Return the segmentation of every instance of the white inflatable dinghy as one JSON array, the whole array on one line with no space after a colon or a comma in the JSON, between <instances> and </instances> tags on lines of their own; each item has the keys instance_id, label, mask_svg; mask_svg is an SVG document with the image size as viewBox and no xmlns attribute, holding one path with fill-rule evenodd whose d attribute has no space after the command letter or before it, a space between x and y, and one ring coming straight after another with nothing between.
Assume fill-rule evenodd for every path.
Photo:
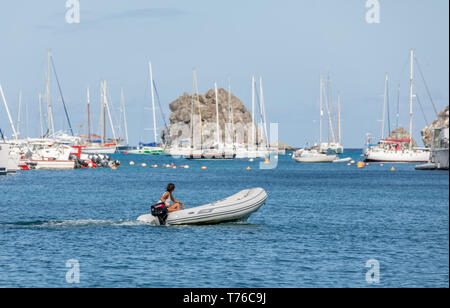
<instances>
[{"instance_id":1,"label":"white inflatable dinghy","mask_svg":"<svg viewBox=\"0 0 450 308\"><path fill-rule=\"evenodd\" d=\"M258 210L261 206L265 204L267 198L267 194L263 188L254 188L252 189L244 190L225 199L208 204L174 212L168 214L166 225L192 225L215 224L227 222L246 221L250 215ZM151 225L160 225L158 218L150 214L139 216L138 221L147 223Z\"/></svg>"}]
</instances>

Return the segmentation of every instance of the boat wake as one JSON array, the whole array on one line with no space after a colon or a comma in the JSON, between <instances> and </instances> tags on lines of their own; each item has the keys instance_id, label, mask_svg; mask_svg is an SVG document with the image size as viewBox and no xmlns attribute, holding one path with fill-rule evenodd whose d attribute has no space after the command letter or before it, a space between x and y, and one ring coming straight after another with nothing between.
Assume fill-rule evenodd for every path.
<instances>
[{"instance_id":1,"label":"boat wake","mask_svg":"<svg viewBox=\"0 0 450 308\"><path fill-rule=\"evenodd\" d=\"M142 226L146 224L135 220L99 220L85 219L83 220L59 220L37 221L26 221L14 222L0 223L0 226L10 228L73 228L80 227L78 228L89 227L111 227L118 226L116 227L127 226Z\"/></svg>"}]
</instances>

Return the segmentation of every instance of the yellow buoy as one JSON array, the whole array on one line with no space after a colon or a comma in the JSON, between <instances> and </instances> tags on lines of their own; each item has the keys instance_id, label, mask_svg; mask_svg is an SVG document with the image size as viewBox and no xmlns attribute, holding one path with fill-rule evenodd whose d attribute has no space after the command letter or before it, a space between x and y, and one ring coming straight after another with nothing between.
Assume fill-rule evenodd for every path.
<instances>
[{"instance_id":1,"label":"yellow buoy","mask_svg":"<svg viewBox=\"0 0 450 308\"><path fill-rule=\"evenodd\" d=\"M202 166L201 168L202 170L206 170L208 168L206 166Z\"/></svg>"},{"instance_id":2,"label":"yellow buoy","mask_svg":"<svg viewBox=\"0 0 450 308\"><path fill-rule=\"evenodd\" d=\"M269 164L269 158L265 158L265 164Z\"/></svg>"},{"instance_id":3,"label":"yellow buoy","mask_svg":"<svg viewBox=\"0 0 450 308\"><path fill-rule=\"evenodd\" d=\"M251 167L249 165L246 170L249 171L251 170Z\"/></svg>"},{"instance_id":4,"label":"yellow buoy","mask_svg":"<svg viewBox=\"0 0 450 308\"><path fill-rule=\"evenodd\" d=\"M360 169L364 167L365 165L365 163L361 161L360 161L357 163L357 167Z\"/></svg>"},{"instance_id":5,"label":"yellow buoy","mask_svg":"<svg viewBox=\"0 0 450 308\"><path fill-rule=\"evenodd\" d=\"M396 170L395 167L392 167L391 170L393 172Z\"/></svg>"}]
</instances>

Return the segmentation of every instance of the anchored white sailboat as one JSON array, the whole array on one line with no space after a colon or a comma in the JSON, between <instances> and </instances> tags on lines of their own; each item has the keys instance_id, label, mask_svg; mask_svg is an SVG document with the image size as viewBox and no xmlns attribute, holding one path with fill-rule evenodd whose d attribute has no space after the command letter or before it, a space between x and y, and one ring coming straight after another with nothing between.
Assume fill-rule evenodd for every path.
<instances>
[{"instance_id":1,"label":"anchored white sailboat","mask_svg":"<svg viewBox=\"0 0 450 308\"><path fill-rule=\"evenodd\" d=\"M305 149L301 149L295 152L292 157L296 162L303 163L331 163L337 159L337 155L333 154L329 154L328 150L324 151L325 147L321 146L326 145L327 150L330 146L330 143L322 143L322 132L323 110L323 78L321 75L320 80L320 84L319 107L320 111L319 130L319 144L317 144L311 148ZM332 127L329 125L329 131L334 135L332 131ZM331 120L330 115L328 119L331 126Z\"/></svg>"},{"instance_id":2,"label":"anchored white sailboat","mask_svg":"<svg viewBox=\"0 0 450 308\"><path fill-rule=\"evenodd\" d=\"M410 139L384 139L385 112L387 93L387 87L388 77L386 77L385 92L385 97L383 107L382 135L380 141L377 145L371 146L365 151L365 161L370 162L404 162L402 163L411 162L428 162L430 156L430 152L428 149L420 148L413 148L412 133L413 135L413 111L414 89L414 49L411 49L410 54L410 80L409 103L410 114L409 125L409 129Z\"/></svg>"},{"instance_id":3,"label":"anchored white sailboat","mask_svg":"<svg viewBox=\"0 0 450 308\"><path fill-rule=\"evenodd\" d=\"M338 95L338 140L336 140L335 130L334 132L331 110L331 100L332 102L331 93L331 82L330 73L329 71L327 80L326 95L323 79L321 76L321 91L320 95L321 99L321 106L320 108L321 112L320 125L322 125L323 111L323 99L325 96L325 105L327 113L328 127L328 133L327 142L323 142L321 135L319 144L315 145L319 152L326 154L328 153L333 154L342 154L344 150L341 144L341 123L340 95ZM321 133L322 135L322 128Z\"/></svg>"}]
</instances>

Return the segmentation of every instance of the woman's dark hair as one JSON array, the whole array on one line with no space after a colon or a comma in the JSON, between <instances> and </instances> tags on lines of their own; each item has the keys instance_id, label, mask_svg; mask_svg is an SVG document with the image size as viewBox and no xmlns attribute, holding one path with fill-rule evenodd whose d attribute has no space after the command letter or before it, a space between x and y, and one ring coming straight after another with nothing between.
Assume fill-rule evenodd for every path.
<instances>
[{"instance_id":1,"label":"woman's dark hair","mask_svg":"<svg viewBox=\"0 0 450 308\"><path fill-rule=\"evenodd\" d=\"M167 186L166 191L171 192L173 192L175 188L175 185L171 183L170 182Z\"/></svg>"}]
</instances>

